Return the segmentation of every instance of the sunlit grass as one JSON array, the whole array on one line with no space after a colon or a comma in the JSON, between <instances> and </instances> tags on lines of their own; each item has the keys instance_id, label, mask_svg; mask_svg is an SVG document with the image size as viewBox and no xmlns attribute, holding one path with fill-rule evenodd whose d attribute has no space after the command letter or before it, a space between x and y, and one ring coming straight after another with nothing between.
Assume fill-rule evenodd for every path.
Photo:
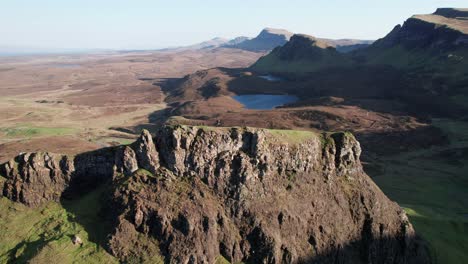
<instances>
[{"instance_id":1,"label":"sunlit grass","mask_svg":"<svg viewBox=\"0 0 468 264\"><path fill-rule=\"evenodd\" d=\"M0 242L0 263L101 263L118 263L115 258L106 252L95 240L102 239L104 223L98 214L101 208L100 197L101 191L99 190L64 205L55 202L51 202L38 208L29 208L21 204L12 202L5 198L0 198ZM82 246L72 244L73 235L77 235L84 241ZM89 241L92 236L94 241Z\"/></svg>"},{"instance_id":2,"label":"sunlit grass","mask_svg":"<svg viewBox=\"0 0 468 264\"><path fill-rule=\"evenodd\" d=\"M0 128L0 133L4 134L6 137L15 138L22 137L29 138L33 137L50 136L54 136L71 135L76 133L77 129L73 128L59 127L38 127L26 124L20 125L13 127Z\"/></svg>"}]
</instances>

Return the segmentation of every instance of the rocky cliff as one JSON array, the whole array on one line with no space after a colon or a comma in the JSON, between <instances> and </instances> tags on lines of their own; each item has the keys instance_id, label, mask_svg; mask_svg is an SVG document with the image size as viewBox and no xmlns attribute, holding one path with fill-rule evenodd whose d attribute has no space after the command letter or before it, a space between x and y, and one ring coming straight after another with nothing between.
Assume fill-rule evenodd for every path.
<instances>
[{"instance_id":1,"label":"rocky cliff","mask_svg":"<svg viewBox=\"0 0 468 264\"><path fill-rule=\"evenodd\" d=\"M232 262L263 263L430 263L427 248L417 237L403 210L395 203L389 200L363 171L359 159L361 147L350 133L316 134L312 132L267 130L248 128L210 128L175 126L163 128L153 137L146 130L134 144L101 150L70 157L46 153L26 153L0 166L0 174L5 177L2 188L4 197L32 206L37 206L48 201L69 198L103 184L109 185L107 215L113 219L114 227L106 246L111 253L125 262L151 262L151 255L161 254L168 263L213 263L222 259Z\"/></svg>"},{"instance_id":2,"label":"rocky cliff","mask_svg":"<svg viewBox=\"0 0 468 264\"><path fill-rule=\"evenodd\" d=\"M468 11L464 11L460 9L443 8L438 10L434 13L429 15L416 15L410 18L402 25L398 25L385 37L379 40L374 43L374 48L388 48L399 45L405 48L410 49L423 48L428 49L437 48L440 52L449 49L454 49L468 44Z\"/></svg>"}]
</instances>

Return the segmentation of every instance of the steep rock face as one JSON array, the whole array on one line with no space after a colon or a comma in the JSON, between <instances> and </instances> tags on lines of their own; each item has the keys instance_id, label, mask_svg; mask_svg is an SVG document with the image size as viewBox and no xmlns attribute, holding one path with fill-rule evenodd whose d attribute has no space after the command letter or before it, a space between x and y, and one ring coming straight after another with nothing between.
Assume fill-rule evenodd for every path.
<instances>
[{"instance_id":1,"label":"steep rock face","mask_svg":"<svg viewBox=\"0 0 468 264\"><path fill-rule=\"evenodd\" d=\"M435 13L428 15L416 15L408 19L402 26L398 25L385 37L375 42L370 48L389 48L400 45L407 49L438 49L439 52L447 50L452 50L468 44L468 10L448 8L439 8Z\"/></svg>"},{"instance_id":2,"label":"steep rock face","mask_svg":"<svg viewBox=\"0 0 468 264\"><path fill-rule=\"evenodd\" d=\"M349 133L336 133L320 135L311 132L279 131L245 128L206 128L177 126L162 128L153 139L146 131L135 144L94 153L88 153L74 159L60 158L72 164L65 166L51 165L48 158L31 159L18 165L21 170L12 170L8 163L1 166L6 181L3 192L6 197L32 206L61 197L51 195L47 189L41 193L39 203L28 203L29 199L18 198L17 189L33 193L43 189L34 187L28 180L31 174L39 181L55 187L55 193L91 182L95 185L105 179L112 182L112 193L110 193L109 212L115 220L115 229L109 237L109 251L124 261L152 262L155 254L162 254L168 263L213 263L221 257L233 262L264 263L430 263L429 255L423 243L418 240L403 210L385 196L363 171L359 159L361 150L358 142ZM96 165L92 173L84 173ZM60 179L53 182L50 175ZM98 179L90 180L95 173Z\"/></svg>"},{"instance_id":3,"label":"steep rock face","mask_svg":"<svg viewBox=\"0 0 468 264\"><path fill-rule=\"evenodd\" d=\"M24 153L4 164L0 165L0 174L6 178L4 182L2 192L4 196L14 201L20 202L33 207L38 206L48 201L59 201L64 196L71 196L80 194L94 188L98 185L109 180L118 173L124 173L128 175L136 170L137 163L134 151L126 147L117 147L113 148L106 148L95 151L80 154L74 157L61 155L50 153Z\"/></svg>"},{"instance_id":4,"label":"steep rock face","mask_svg":"<svg viewBox=\"0 0 468 264\"><path fill-rule=\"evenodd\" d=\"M436 24L425 20L420 17L414 17L407 20L402 26L398 25L383 39L376 41L376 46L385 47L391 47L397 45L401 45L409 49L420 48L451 48L460 44L467 43L467 35L450 27L439 26Z\"/></svg>"},{"instance_id":5,"label":"steep rock face","mask_svg":"<svg viewBox=\"0 0 468 264\"><path fill-rule=\"evenodd\" d=\"M138 139L133 145L133 147L135 150L137 159L140 167L149 171L155 173L159 165L159 156L152 138L151 134L147 130L143 130L142 134Z\"/></svg>"},{"instance_id":6,"label":"steep rock face","mask_svg":"<svg viewBox=\"0 0 468 264\"><path fill-rule=\"evenodd\" d=\"M454 99L468 94L467 86L468 80L468 26L467 11L462 9L438 9L434 14L424 15L416 15L408 19L402 26L398 25L386 36L365 49L356 52L356 59L365 63L370 66L383 65L389 65L399 70L403 70L405 81L403 86L394 88L393 93L407 102L412 111L425 112L437 115L463 116L466 111L466 105Z\"/></svg>"},{"instance_id":7,"label":"steep rock face","mask_svg":"<svg viewBox=\"0 0 468 264\"><path fill-rule=\"evenodd\" d=\"M8 162L0 167L0 174L4 176L8 179L4 184L3 191L3 195L12 200L21 202L31 206L39 205L47 201L52 200L58 201L66 187L69 183L71 179L71 175L74 170L74 166L73 161L66 156L62 156L46 153L25 153Z\"/></svg>"}]
</instances>

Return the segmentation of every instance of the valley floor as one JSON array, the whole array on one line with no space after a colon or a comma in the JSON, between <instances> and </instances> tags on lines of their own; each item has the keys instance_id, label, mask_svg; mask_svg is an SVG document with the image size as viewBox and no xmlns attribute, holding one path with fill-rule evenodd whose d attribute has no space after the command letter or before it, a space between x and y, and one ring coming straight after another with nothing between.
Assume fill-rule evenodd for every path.
<instances>
[{"instance_id":1,"label":"valley floor","mask_svg":"<svg viewBox=\"0 0 468 264\"><path fill-rule=\"evenodd\" d=\"M234 67L247 67L263 54L230 49L192 51L140 52L80 55L62 55L19 57L0 57L0 164L22 152L29 151L48 151L57 153L74 154L107 146L130 143L136 137L132 132L116 128L136 126L143 127L152 126L148 118L151 114L165 108L164 96L158 83L169 78L180 78L189 73L217 66Z\"/></svg>"},{"instance_id":2,"label":"valley floor","mask_svg":"<svg viewBox=\"0 0 468 264\"><path fill-rule=\"evenodd\" d=\"M449 137L450 145L436 146L430 148L400 153L396 155L379 157L372 161L378 169L369 170L368 173L382 190L392 199L405 208L417 232L424 238L430 242L434 256L438 263L466 263L468 259L468 154L468 122L445 120L434 120L434 125L440 127Z\"/></svg>"}]
</instances>

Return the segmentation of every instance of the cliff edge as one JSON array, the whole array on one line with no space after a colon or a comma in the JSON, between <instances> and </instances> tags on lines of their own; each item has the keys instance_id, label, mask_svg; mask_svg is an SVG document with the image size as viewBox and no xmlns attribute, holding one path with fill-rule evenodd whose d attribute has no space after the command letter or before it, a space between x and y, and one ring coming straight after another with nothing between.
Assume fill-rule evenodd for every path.
<instances>
[{"instance_id":1,"label":"cliff edge","mask_svg":"<svg viewBox=\"0 0 468 264\"><path fill-rule=\"evenodd\" d=\"M167 263L213 263L222 259L230 262L265 263L431 263L427 247L416 235L403 209L388 199L363 171L359 159L361 147L352 134L346 133L317 134L312 132L257 129L251 128L226 128L166 126L152 136L145 130L139 139L131 145L104 149L71 157L47 153L25 153L0 166L0 173L5 179L0 186L5 197L32 207L51 201L69 199L102 185L109 186L106 214L113 219L113 228L105 247L122 261L150 262L150 255L162 255Z\"/></svg>"}]
</instances>

